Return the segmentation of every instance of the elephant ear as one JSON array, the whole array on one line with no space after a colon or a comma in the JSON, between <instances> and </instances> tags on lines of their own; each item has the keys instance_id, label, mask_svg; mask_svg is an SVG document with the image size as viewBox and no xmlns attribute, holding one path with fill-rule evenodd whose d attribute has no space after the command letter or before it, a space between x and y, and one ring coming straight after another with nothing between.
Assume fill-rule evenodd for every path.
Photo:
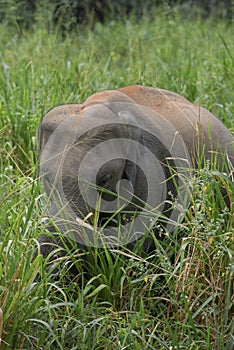
<instances>
[{"instance_id":1,"label":"elephant ear","mask_svg":"<svg viewBox=\"0 0 234 350\"><path fill-rule=\"evenodd\" d=\"M135 117L133 116L131 112L127 111L121 111L117 113L122 122L123 121L125 125L126 137L126 142L124 146L125 149L124 152L126 154L126 158L124 171L125 175L127 178L132 184L134 186L136 181L137 173L137 160L139 159L140 155L139 147L136 147L140 144L142 144L142 137L141 130L137 124ZM137 142L137 145L130 142L128 142L128 140L132 140Z\"/></svg>"}]
</instances>

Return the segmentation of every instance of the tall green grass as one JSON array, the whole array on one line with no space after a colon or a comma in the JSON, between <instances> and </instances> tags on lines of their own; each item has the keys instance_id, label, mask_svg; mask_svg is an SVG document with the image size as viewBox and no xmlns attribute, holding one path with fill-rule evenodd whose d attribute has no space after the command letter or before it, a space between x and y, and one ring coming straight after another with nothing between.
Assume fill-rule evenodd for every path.
<instances>
[{"instance_id":1,"label":"tall green grass","mask_svg":"<svg viewBox=\"0 0 234 350\"><path fill-rule=\"evenodd\" d=\"M124 248L88 252L85 264L81 253L67 248L63 257L54 260L52 269L47 270L47 262L40 255L32 262L33 253L37 248L37 238L44 229L41 222L45 214L45 203L36 178L38 154L35 143L37 126L46 110L58 104L80 102L94 92L133 84L144 84L174 91L209 109L233 131L234 119L234 49L232 35L233 27L221 22L205 21L187 21L168 14L161 15L150 21L146 18L136 21L129 19L102 24L98 23L92 28L79 28L64 39L54 32L49 34L43 26L19 35L1 25L0 50L0 159L1 169L0 206L0 304L3 314L0 318L1 349L10 349L189 349L232 350L234 325L232 317L233 287L233 185L223 174L213 174L208 164L204 169L198 169L192 180L193 193L191 203L182 226L173 236L157 241L157 251L141 259L140 243L133 252ZM225 186L232 207L228 210L219 193L220 186ZM68 262L77 267L77 276L69 278L67 270ZM59 269L59 276L52 272L54 267Z\"/></svg>"}]
</instances>

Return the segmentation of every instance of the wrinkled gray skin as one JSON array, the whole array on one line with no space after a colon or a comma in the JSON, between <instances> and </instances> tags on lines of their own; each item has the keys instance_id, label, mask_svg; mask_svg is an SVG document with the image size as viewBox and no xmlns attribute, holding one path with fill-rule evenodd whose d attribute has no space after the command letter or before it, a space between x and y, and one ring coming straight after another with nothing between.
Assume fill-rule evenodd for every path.
<instances>
[{"instance_id":1,"label":"wrinkled gray skin","mask_svg":"<svg viewBox=\"0 0 234 350\"><path fill-rule=\"evenodd\" d=\"M75 219L84 217L95 210L89 206L78 188L77 179L81 164L86 164L83 168L81 187L88 198L96 198L90 183L116 193L118 181L127 180L128 184L126 188L136 196L144 201L148 200L145 177L143 173L145 170L150 189L149 192L156 192L149 201L151 208L157 208L162 212L168 211L168 207L166 203L169 191L176 195L176 189L171 181L164 182L165 178L171 177L165 164L166 160L175 170L181 167L186 168L196 167L200 159L216 159L217 168L230 174L234 164L234 138L228 129L213 115L202 107L196 106L177 94L163 90L140 86L130 86L121 89L100 92L91 96L82 104L62 105L51 110L44 116L38 132L40 142L40 175L43 179L43 183L45 191L50 200L49 217L53 218L60 230L65 233L69 230L80 230L80 222ZM48 244L49 238L42 234L39 240L42 252L45 257L52 248ZM104 211L115 197L107 193L102 196L101 208L100 212ZM134 197L127 208L131 210L141 203ZM103 142L107 142L103 148L93 151L95 147ZM93 155L84 162L84 158L91 149ZM87 245L83 238L77 240L80 245ZM155 159L151 158L144 147L154 154ZM113 140L125 139L117 144ZM136 142L128 144L125 140L131 140ZM88 229L88 235L92 236L93 232ZM172 215L169 209L167 216ZM230 166L224 168L224 163ZM140 167L135 166L140 163Z\"/></svg>"}]
</instances>

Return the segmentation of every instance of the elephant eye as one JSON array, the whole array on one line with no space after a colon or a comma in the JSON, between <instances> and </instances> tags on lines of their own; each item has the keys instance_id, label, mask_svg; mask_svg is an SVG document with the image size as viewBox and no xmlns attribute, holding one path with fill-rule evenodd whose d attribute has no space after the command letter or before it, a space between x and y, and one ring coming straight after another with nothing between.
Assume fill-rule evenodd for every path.
<instances>
[{"instance_id":1,"label":"elephant eye","mask_svg":"<svg viewBox=\"0 0 234 350\"><path fill-rule=\"evenodd\" d=\"M112 178L112 174L110 173L105 174L98 182L97 185L101 187L105 187L111 179Z\"/></svg>"}]
</instances>

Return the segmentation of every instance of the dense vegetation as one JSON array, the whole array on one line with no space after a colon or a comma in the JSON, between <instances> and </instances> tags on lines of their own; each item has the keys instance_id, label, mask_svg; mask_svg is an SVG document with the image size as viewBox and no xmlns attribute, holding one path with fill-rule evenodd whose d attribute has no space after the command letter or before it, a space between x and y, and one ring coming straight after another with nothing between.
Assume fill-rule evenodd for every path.
<instances>
[{"instance_id":1,"label":"dense vegetation","mask_svg":"<svg viewBox=\"0 0 234 350\"><path fill-rule=\"evenodd\" d=\"M0 0L0 22L5 23L18 29L19 30L32 28L37 24L42 22L47 24L48 28L55 24L59 30L64 35L69 31L75 28L78 23L92 23L98 21L103 22L118 17L120 19L133 14L139 19L143 14L147 14L148 18L152 15L152 10L159 12L163 9L164 11L169 12L173 9L177 10L182 14L188 18L193 18L199 15L205 18L211 16L215 18L223 19L230 23L232 21L233 7L233 0L139 0L138 1L132 0L65 0Z\"/></svg>"},{"instance_id":2,"label":"dense vegetation","mask_svg":"<svg viewBox=\"0 0 234 350\"><path fill-rule=\"evenodd\" d=\"M193 189L190 206L182 226L172 235L156 242L157 250L147 257L140 259L140 245L132 253L123 247L113 252L106 250L101 253L95 250L88 254L86 268L88 275L83 274L82 253L73 254L67 249L65 256L53 263L60 271L59 279L46 269L46 262L39 255L32 263L32 257L37 245L37 238L43 230L45 203L37 177L37 152L35 148L35 137L38 124L47 108L63 103L80 102L96 91L137 83L172 90L209 109L234 132L234 64L233 25L213 20L187 20L177 16L176 12L162 9L162 13L136 20L132 17L92 25L78 28L65 37L58 34L55 27L48 31L47 23L35 26L33 31L24 30L18 31L5 23L1 25L0 50L0 160L1 164L0 201L0 291L0 343L2 349L146 349L204 349L232 350L234 327L232 310L233 294L233 182L224 174L213 174L210 163L203 169L198 169L191 181ZM77 278L69 278L67 271L67 261L73 261L79 272ZM230 200L229 210L218 192L221 186L225 187Z\"/></svg>"}]
</instances>

